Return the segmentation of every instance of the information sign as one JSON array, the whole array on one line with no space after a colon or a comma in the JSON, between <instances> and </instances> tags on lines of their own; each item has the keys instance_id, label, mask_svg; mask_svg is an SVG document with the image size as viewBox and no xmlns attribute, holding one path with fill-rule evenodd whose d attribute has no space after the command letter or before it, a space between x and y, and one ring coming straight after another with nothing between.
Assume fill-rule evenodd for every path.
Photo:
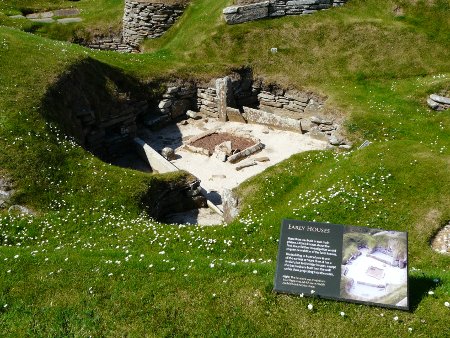
<instances>
[{"instance_id":1,"label":"information sign","mask_svg":"<svg viewBox=\"0 0 450 338\"><path fill-rule=\"evenodd\" d=\"M274 290L283 293L310 295L408 310L408 286L407 233L363 227L347 226L336 224L308 222L293 220L284 220L282 222Z\"/></svg>"}]
</instances>

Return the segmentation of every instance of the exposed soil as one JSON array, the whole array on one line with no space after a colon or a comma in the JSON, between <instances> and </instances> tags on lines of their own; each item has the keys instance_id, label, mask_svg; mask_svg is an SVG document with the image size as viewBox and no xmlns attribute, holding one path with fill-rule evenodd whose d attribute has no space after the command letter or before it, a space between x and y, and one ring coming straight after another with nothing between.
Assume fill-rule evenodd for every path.
<instances>
[{"instance_id":1,"label":"exposed soil","mask_svg":"<svg viewBox=\"0 0 450 338\"><path fill-rule=\"evenodd\" d=\"M227 141L231 141L231 145L232 151L241 151L256 144L253 140L243 137L238 136L228 133L213 133L195 141L191 144L196 147L201 148L208 150L211 154L214 153L215 147L220 144Z\"/></svg>"}]
</instances>

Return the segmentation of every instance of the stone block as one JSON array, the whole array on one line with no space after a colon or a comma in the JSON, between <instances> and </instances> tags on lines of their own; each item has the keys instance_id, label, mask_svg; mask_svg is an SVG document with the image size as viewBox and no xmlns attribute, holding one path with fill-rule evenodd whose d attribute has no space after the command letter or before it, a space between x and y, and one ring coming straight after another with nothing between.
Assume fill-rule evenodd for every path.
<instances>
[{"instance_id":1,"label":"stone block","mask_svg":"<svg viewBox=\"0 0 450 338\"><path fill-rule=\"evenodd\" d=\"M186 114L188 117L197 120L195 119L199 119L201 118L198 114L197 112L190 110L189 109L186 113Z\"/></svg>"},{"instance_id":2,"label":"stone block","mask_svg":"<svg viewBox=\"0 0 450 338\"><path fill-rule=\"evenodd\" d=\"M143 157L144 160L148 161L152 169L152 170L156 171L160 173L165 173L178 171L178 168L176 167L141 139L139 138L135 138L134 141L139 154Z\"/></svg>"},{"instance_id":3,"label":"stone block","mask_svg":"<svg viewBox=\"0 0 450 338\"><path fill-rule=\"evenodd\" d=\"M257 152L263 149L265 147L264 146L261 142L257 141L259 142L255 145L248 148L229 157L228 160L231 163L235 163L240 161L248 156Z\"/></svg>"},{"instance_id":4,"label":"stone block","mask_svg":"<svg viewBox=\"0 0 450 338\"><path fill-rule=\"evenodd\" d=\"M261 101L260 104L262 106L266 105L267 106L278 108L282 108L283 106L283 104L279 102L273 101Z\"/></svg>"},{"instance_id":5,"label":"stone block","mask_svg":"<svg viewBox=\"0 0 450 338\"><path fill-rule=\"evenodd\" d=\"M164 147L161 151L161 155L166 159L170 161L170 160L174 160L176 158L174 150L170 147Z\"/></svg>"},{"instance_id":6,"label":"stone block","mask_svg":"<svg viewBox=\"0 0 450 338\"><path fill-rule=\"evenodd\" d=\"M267 125L275 127L282 129L291 130L299 132L303 131L302 130L301 125L301 121L299 120L287 117L283 117L275 114L266 112L262 110L255 109L247 107L243 107L244 111L243 117L249 122Z\"/></svg>"},{"instance_id":7,"label":"stone block","mask_svg":"<svg viewBox=\"0 0 450 338\"><path fill-rule=\"evenodd\" d=\"M216 80L216 89L218 102L219 114L219 119L222 121L226 121L227 117L227 107L235 107L235 102L234 98L231 78L227 77L221 78Z\"/></svg>"},{"instance_id":8,"label":"stone block","mask_svg":"<svg viewBox=\"0 0 450 338\"><path fill-rule=\"evenodd\" d=\"M440 106L438 102L436 102L430 98L428 98L427 101L428 106L432 109L435 110L437 110L439 107Z\"/></svg>"},{"instance_id":9,"label":"stone block","mask_svg":"<svg viewBox=\"0 0 450 338\"><path fill-rule=\"evenodd\" d=\"M328 138L326 134L322 133L318 128L317 126L313 127L312 127L309 133L309 135L313 138L321 141L325 141L328 142Z\"/></svg>"},{"instance_id":10,"label":"stone block","mask_svg":"<svg viewBox=\"0 0 450 338\"><path fill-rule=\"evenodd\" d=\"M264 2L240 6L236 6L228 7L223 10L224 17L227 24L237 24L260 19L265 18L269 16L269 0Z\"/></svg>"},{"instance_id":11,"label":"stone block","mask_svg":"<svg viewBox=\"0 0 450 338\"><path fill-rule=\"evenodd\" d=\"M249 162L245 162L235 167L237 168L234 168L238 171L239 171L245 168L252 166L257 165L257 162L255 161L247 161Z\"/></svg>"},{"instance_id":12,"label":"stone block","mask_svg":"<svg viewBox=\"0 0 450 338\"><path fill-rule=\"evenodd\" d=\"M171 107L173 103L172 100L166 99L165 99L161 101L160 102L158 106L158 108L162 109Z\"/></svg>"},{"instance_id":13,"label":"stone block","mask_svg":"<svg viewBox=\"0 0 450 338\"><path fill-rule=\"evenodd\" d=\"M444 97L445 96L440 96L435 94L431 94L429 98L434 101L438 103L449 105L450 105L450 98Z\"/></svg>"},{"instance_id":14,"label":"stone block","mask_svg":"<svg viewBox=\"0 0 450 338\"><path fill-rule=\"evenodd\" d=\"M81 22L82 20L82 18L75 17L73 18L66 18L58 19L57 22L61 24L76 23Z\"/></svg>"},{"instance_id":15,"label":"stone block","mask_svg":"<svg viewBox=\"0 0 450 338\"><path fill-rule=\"evenodd\" d=\"M227 108L227 117L228 121L246 123L246 121L239 110L234 108L228 107Z\"/></svg>"},{"instance_id":16,"label":"stone block","mask_svg":"<svg viewBox=\"0 0 450 338\"><path fill-rule=\"evenodd\" d=\"M228 223L232 222L239 214L239 200L237 196L230 190L225 188L222 192L223 217L225 222Z\"/></svg>"},{"instance_id":17,"label":"stone block","mask_svg":"<svg viewBox=\"0 0 450 338\"><path fill-rule=\"evenodd\" d=\"M80 10L76 8L68 8L66 9L61 9L53 11L53 12L55 16L75 16L80 14Z\"/></svg>"},{"instance_id":18,"label":"stone block","mask_svg":"<svg viewBox=\"0 0 450 338\"><path fill-rule=\"evenodd\" d=\"M187 110L191 107L191 101L186 99L181 99L183 100L178 100L174 101L171 107L170 106L171 112L171 116L172 118L176 118L185 114Z\"/></svg>"}]
</instances>

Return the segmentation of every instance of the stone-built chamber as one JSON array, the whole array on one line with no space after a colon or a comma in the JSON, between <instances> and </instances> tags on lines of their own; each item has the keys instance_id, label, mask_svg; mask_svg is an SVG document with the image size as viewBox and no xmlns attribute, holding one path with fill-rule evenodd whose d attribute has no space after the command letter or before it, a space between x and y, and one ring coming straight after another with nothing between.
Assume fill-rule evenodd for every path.
<instances>
[{"instance_id":1,"label":"stone-built chamber","mask_svg":"<svg viewBox=\"0 0 450 338\"><path fill-rule=\"evenodd\" d=\"M160 37L170 28L183 13L190 0L125 0L124 13L122 23L122 30L120 34L107 36L95 37L86 45L90 48L104 50L112 50L122 52L139 52L139 45L145 39L151 39Z\"/></svg>"},{"instance_id":2,"label":"stone-built chamber","mask_svg":"<svg viewBox=\"0 0 450 338\"><path fill-rule=\"evenodd\" d=\"M147 38L157 38L164 34L176 21L183 13L188 1L182 0L163 1L157 0L126 0L123 19L123 26L122 39L124 43L133 47L137 48L142 41Z\"/></svg>"},{"instance_id":3,"label":"stone-built chamber","mask_svg":"<svg viewBox=\"0 0 450 338\"><path fill-rule=\"evenodd\" d=\"M339 146L343 148L351 148L342 135L339 121L328 112L325 108L326 98L313 92L282 88L275 84L268 84L259 79L254 79L250 71L242 71L223 78L214 79L207 83L186 83L170 85L159 102L157 111L147 118L145 122L148 127L155 128L188 115L195 115L196 111L206 116L226 121L265 125L279 129L292 131L304 134L308 133L311 137L329 142L332 146Z\"/></svg>"}]
</instances>

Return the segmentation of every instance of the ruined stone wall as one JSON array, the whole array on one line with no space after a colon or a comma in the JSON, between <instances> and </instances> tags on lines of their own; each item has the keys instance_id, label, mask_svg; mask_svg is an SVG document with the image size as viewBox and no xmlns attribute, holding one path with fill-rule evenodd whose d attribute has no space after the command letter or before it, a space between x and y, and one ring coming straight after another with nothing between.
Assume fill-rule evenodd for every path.
<instances>
[{"instance_id":1,"label":"ruined stone wall","mask_svg":"<svg viewBox=\"0 0 450 338\"><path fill-rule=\"evenodd\" d=\"M279 17L289 15L302 15L311 14L320 10L322 10L343 5L348 0L271 0L258 2L250 1L244 1L242 5L238 0L237 5L228 7L223 10L225 21L229 24L236 24L271 17Z\"/></svg>"},{"instance_id":2,"label":"ruined stone wall","mask_svg":"<svg viewBox=\"0 0 450 338\"><path fill-rule=\"evenodd\" d=\"M164 34L175 22L184 11L185 7L185 1L176 1L168 3L158 3L153 0L126 0L123 21L122 42L136 49L145 38L157 38Z\"/></svg>"},{"instance_id":3,"label":"ruined stone wall","mask_svg":"<svg viewBox=\"0 0 450 338\"><path fill-rule=\"evenodd\" d=\"M328 141L331 145L346 147L347 143L341 133L339 121L326 117L329 115L325 109L325 98L312 92L281 88L274 84L266 84L261 80L255 80L245 74L234 74L228 77L213 80L208 83L198 84L194 83L174 84L169 86L158 105L158 115L146 123L148 127L157 127L173 120L178 120L187 116L194 118L198 112L204 116L216 118L226 121L263 124L280 129L290 130L302 133L309 133L312 137Z\"/></svg>"},{"instance_id":4,"label":"ruined stone wall","mask_svg":"<svg viewBox=\"0 0 450 338\"><path fill-rule=\"evenodd\" d=\"M138 49L131 46L123 42L122 37L120 36L111 36L107 37L94 37L94 39L86 44L85 45L90 48L94 49L103 50L111 50L120 52L125 53L129 53L138 52Z\"/></svg>"}]
</instances>

